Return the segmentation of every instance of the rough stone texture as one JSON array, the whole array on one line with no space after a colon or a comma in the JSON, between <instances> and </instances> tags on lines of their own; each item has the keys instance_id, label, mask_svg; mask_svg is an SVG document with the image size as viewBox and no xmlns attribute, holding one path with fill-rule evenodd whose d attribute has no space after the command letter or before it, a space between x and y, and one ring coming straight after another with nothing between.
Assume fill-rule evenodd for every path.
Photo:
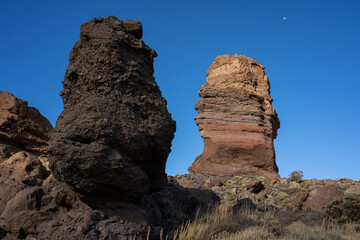
<instances>
[{"instance_id":1,"label":"rough stone texture","mask_svg":"<svg viewBox=\"0 0 360 240\"><path fill-rule=\"evenodd\" d=\"M43 193L42 189L38 187L32 187L23 190L17 193L12 199L7 202L5 209L2 213L0 217L3 218L8 218L12 217L15 213L24 210L40 210L41 202L42 197Z\"/></svg>"},{"instance_id":2,"label":"rough stone texture","mask_svg":"<svg viewBox=\"0 0 360 240\"><path fill-rule=\"evenodd\" d=\"M355 184L357 185L353 185L348 188L345 192L346 193L355 193L360 194L360 184Z\"/></svg>"},{"instance_id":3,"label":"rough stone texture","mask_svg":"<svg viewBox=\"0 0 360 240\"><path fill-rule=\"evenodd\" d=\"M201 188L204 184L209 183L206 185L210 184L211 181L216 181L222 178L216 176L199 174L195 173L188 173L190 174L178 175L174 176L174 181L178 184L186 188Z\"/></svg>"},{"instance_id":4,"label":"rough stone texture","mask_svg":"<svg viewBox=\"0 0 360 240\"><path fill-rule=\"evenodd\" d=\"M218 56L207 71L206 84L201 86L199 93L201 99L196 103L195 108L199 114L195 119L204 142L204 151L189 168L190 172L227 176L236 175L253 175L264 176L273 183L279 178L278 168L275 162L275 155L273 141L276 137L280 123L274 108L271 104L273 100L270 96L270 83L264 71L265 67L254 60L243 55L231 55Z\"/></svg>"},{"instance_id":5,"label":"rough stone texture","mask_svg":"<svg viewBox=\"0 0 360 240\"><path fill-rule=\"evenodd\" d=\"M309 196L305 202L303 206L303 209L310 209L322 212L325 206L331 201L336 198L340 198L344 196L344 192L338 186L332 185L325 185L325 186L321 188L317 191Z\"/></svg>"},{"instance_id":6,"label":"rough stone texture","mask_svg":"<svg viewBox=\"0 0 360 240\"><path fill-rule=\"evenodd\" d=\"M0 143L5 142L22 149L33 153L37 155L45 155L48 144L50 139L50 135L53 130L53 128L49 121L44 117L43 117L37 109L33 107L28 107L28 102L15 97L10 93L0 91Z\"/></svg>"},{"instance_id":7,"label":"rough stone texture","mask_svg":"<svg viewBox=\"0 0 360 240\"><path fill-rule=\"evenodd\" d=\"M127 32L131 34L138 39L141 39L142 37L143 31L142 27L142 23L140 21L132 20L125 20L124 23L124 27Z\"/></svg>"},{"instance_id":8,"label":"rough stone texture","mask_svg":"<svg viewBox=\"0 0 360 240\"><path fill-rule=\"evenodd\" d=\"M302 210L303 205L307 198L308 198L309 194L309 192L301 192L297 194L296 194L292 200L289 204L288 207L293 210Z\"/></svg>"},{"instance_id":9,"label":"rough stone texture","mask_svg":"<svg viewBox=\"0 0 360 240\"><path fill-rule=\"evenodd\" d=\"M64 109L57 121L48 150L49 154L50 168L57 179L65 182L87 198L92 196L116 198L123 201L139 200L144 194L163 188L166 184L165 164L169 153L175 130L175 123L166 107L167 103L162 96L153 76L153 58L157 56L156 52L148 47L144 42L137 39L136 29L131 28L128 33L129 26L115 17L97 18L81 25L80 41L76 42L70 54L69 65L66 72L63 83L64 90L60 93L63 99Z\"/></svg>"},{"instance_id":10,"label":"rough stone texture","mask_svg":"<svg viewBox=\"0 0 360 240\"><path fill-rule=\"evenodd\" d=\"M245 188L251 192L256 194L260 192L265 189L265 187L263 183L259 180L250 180L252 181L247 181L245 184Z\"/></svg>"},{"instance_id":11,"label":"rough stone texture","mask_svg":"<svg viewBox=\"0 0 360 240\"><path fill-rule=\"evenodd\" d=\"M136 203L127 203L116 200L91 198L85 203L79 194L66 184L55 179L48 168L48 160L45 156L36 155L12 145L15 142L8 139L0 144L0 239L55 239L59 240L80 239L146 239L150 228L149 239L159 239L163 229L171 230L179 224L175 221L177 214L181 211L188 220L195 217L197 207L206 208L209 204L213 205L219 202L218 196L209 190L193 189L186 189L174 183L168 183L164 189L155 193L145 195ZM6 130L11 132L15 130L10 128ZM10 125L16 129L18 125Z\"/></svg>"},{"instance_id":12,"label":"rough stone texture","mask_svg":"<svg viewBox=\"0 0 360 240\"><path fill-rule=\"evenodd\" d=\"M35 156L28 152L23 151L19 151L10 156L8 159L0 158L0 214L4 210L6 203L20 191L28 187L32 187L41 185L45 179L49 176L50 172L45 167L47 160L45 157Z\"/></svg>"}]
</instances>

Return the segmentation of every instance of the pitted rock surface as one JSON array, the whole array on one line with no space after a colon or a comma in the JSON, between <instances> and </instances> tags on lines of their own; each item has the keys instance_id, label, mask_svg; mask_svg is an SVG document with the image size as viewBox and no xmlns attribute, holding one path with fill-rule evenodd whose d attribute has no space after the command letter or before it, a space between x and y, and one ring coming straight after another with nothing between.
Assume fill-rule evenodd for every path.
<instances>
[{"instance_id":1,"label":"pitted rock surface","mask_svg":"<svg viewBox=\"0 0 360 240\"><path fill-rule=\"evenodd\" d=\"M204 151L189 168L190 172L225 176L248 175L264 176L269 180L273 182L279 178L275 157L273 142L277 135L277 130L281 125L274 108L271 104L273 100L270 96L270 83L264 71L265 67L254 60L243 55L231 55L218 56L207 71L206 84L201 86L199 93L201 99L196 103L195 108L199 114L195 118L204 142Z\"/></svg>"},{"instance_id":2,"label":"pitted rock surface","mask_svg":"<svg viewBox=\"0 0 360 240\"><path fill-rule=\"evenodd\" d=\"M129 33L123 22L114 17L96 18L81 25L80 41L76 42L70 54L69 63L63 82L63 89L60 94L63 100L64 109L58 119L48 150L50 168L57 179L66 182L85 197L98 196L114 198L125 201L132 201L138 199L145 194L163 188L166 184L165 164L170 151L171 144L175 130L175 123L166 107L167 103L154 79L153 58L157 56L156 52L139 39L139 28L132 28Z\"/></svg>"},{"instance_id":3,"label":"pitted rock surface","mask_svg":"<svg viewBox=\"0 0 360 240\"><path fill-rule=\"evenodd\" d=\"M33 107L28 107L28 102L24 100L17 98L11 93L0 91L0 143L5 142L24 150L31 152L37 155L46 155L46 149L49 143L50 135L53 130L53 128L49 121L44 117L43 117L37 109Z\"/></svg>"}]
</instances>

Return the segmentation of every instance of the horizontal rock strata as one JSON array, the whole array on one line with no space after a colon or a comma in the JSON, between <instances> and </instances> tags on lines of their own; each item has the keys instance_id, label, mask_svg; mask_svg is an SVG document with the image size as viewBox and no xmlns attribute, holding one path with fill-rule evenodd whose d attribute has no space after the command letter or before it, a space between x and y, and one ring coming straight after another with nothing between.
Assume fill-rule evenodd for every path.
<instances>
[{"instance_id":1,"label":"horizontal rock strata","mask_svg":"<svg viewBox=\"0 0 360 240\"><path fill-rule=\"evenodd\" d=\"M201 99L196 103L195 108L199 114L195 119L204 142L204 151L189 168L189 172L227 176L234 175L257 175L264 176L271 181L276 181L278 177L278 168L275 161L275 155L273 141L276 137L280 123L274 108L271 104L273 100L270 96L270 83L264 71L265 67L254 60L243 55L231 55L218 56L208 70L206 80L206 84L201 86L199 93Z\"/></svg>"}]
</instances>

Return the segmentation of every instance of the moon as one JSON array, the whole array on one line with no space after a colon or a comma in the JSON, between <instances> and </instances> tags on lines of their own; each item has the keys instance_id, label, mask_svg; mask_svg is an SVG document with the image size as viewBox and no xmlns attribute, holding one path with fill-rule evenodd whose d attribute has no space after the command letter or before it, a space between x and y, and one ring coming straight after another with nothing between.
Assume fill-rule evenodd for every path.
<instances>
[{"instance_id":1,"label":"moon","mask_svg":"<svg viewBox=\"0 0 360 240\"><path fill-rule=\"evenodd\" d=\"M284 20L285 20L288 18L286 17L281 18Z\"/></svg>"}]
</instances>

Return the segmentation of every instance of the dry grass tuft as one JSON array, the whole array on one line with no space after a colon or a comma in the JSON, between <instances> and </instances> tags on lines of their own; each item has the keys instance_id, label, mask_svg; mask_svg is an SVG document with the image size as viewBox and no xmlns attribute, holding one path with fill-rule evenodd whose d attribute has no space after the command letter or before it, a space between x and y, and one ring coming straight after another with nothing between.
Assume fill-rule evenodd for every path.
<instances>
[{"instance_id":1,"label":"dry grass tuft","mask_svg":"<svg viewBox=\"0 0 360 240\"><path fill-rule=\"evenodd\" d=\"M294 239L309 240L351 240L360 239L359 225L349 223L345 225L330 224L321 226L307 226L300 222L294 223L286 227L281 225L271 214L266 214L254 213L249 211L233 212L230 207L220 206L208 210L205 214L198 211L194 221L189 221L178 227L174 233L167 236L165 239L180 240L268 240L290 240Z\"/></svg>"}]
</instances>

